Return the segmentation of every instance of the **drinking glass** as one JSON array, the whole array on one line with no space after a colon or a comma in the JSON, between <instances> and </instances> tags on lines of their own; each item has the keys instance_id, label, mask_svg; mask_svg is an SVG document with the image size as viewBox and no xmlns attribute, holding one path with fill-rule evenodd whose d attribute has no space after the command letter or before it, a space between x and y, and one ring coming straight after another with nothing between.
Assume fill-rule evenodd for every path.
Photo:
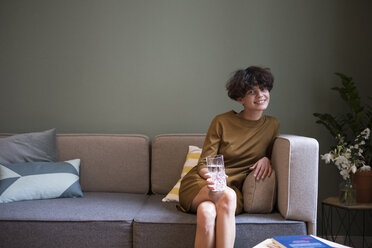
<instances>
[{"instance_id":1,"label":"drinking glass","mask_svg":"<svg viewBox=\"0 0 372 248\"><path fill-rule=\"evenodd\" d=\"M223 155L217 155L215 156L207 156L206 160L208 171L211 177L212 178L208 179L215 183L214 184L214 190L211 191L224 191L226 187L226 176L225 172Z\"/></svg>"}]
</instances>

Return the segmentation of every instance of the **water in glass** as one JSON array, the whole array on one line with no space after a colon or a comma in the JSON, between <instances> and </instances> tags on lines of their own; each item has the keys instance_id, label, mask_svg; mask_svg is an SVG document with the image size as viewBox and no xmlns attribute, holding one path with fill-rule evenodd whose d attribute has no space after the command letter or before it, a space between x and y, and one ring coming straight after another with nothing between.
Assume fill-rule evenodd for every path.
<instances>
[{"instance_id":1,"label":"water in glass","mask_svg":"<svg viewBox=\"0 0 372 248\"><path fill-rule=\"evenodd\" d=\"M212 191L221 191L225 190L226 186L226 177L224 165L223 155L217 155L215 156L208 156L206 159L208 171L211 177L210 180L214 182L214 190Z\"/></svg>"},{"instance_id":2,"label":"water in glass","mask_svg":"<svg viewBox=\"0 0 372 248\"><path fill-rule=\"evenodd\" d=\"M213 192L214 191L221 191L225 190L226 186L226 178L225 174L224 165L208 165L208 171L211 176L211 180L215 183Z\"/></svg>"}]
</instances>

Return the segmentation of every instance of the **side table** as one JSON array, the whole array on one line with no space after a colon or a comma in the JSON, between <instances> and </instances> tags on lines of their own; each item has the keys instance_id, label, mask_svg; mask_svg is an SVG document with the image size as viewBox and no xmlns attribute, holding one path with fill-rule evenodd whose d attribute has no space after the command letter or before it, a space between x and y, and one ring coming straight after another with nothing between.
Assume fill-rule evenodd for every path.
<instances>
[{"instance_id":1,"label":"side table","mask_svg":"<svg viewBox=\"0 0 372 248\"><path fill-rule=\"evenodd\" d=\"M362 236L363 247L370 247L365 238L366 224L366 219L368 216L372 218L372 203L368 203L358 204L350 206L346 206L340 203L338 197L329 197L322 202L322 227L323 235L327 240L329 236L333 242L340 233L342 229L345 231L345 236L344 243L345 245L348 241L348 245L354 247L351 237L351 231L354 224ZM337 218L340 223L335 232L334 231L334 211L336 214ZM354 222L358 214L362 214L362 227L359 225L361 224Z\"/></svg>"}]
</instances>

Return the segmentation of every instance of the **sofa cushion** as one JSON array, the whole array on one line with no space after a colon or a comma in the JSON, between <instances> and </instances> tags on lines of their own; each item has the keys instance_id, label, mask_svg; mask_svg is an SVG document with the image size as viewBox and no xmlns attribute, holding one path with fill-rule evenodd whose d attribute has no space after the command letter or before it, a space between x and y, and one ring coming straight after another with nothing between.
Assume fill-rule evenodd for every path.
<instances>
[{"instance_id":1,"label":"sofa cushion","mask_svg":"<svg viewBox=\"0 0 372 248\"><path fill-rule=\"evenodd\" d=\"M57 137L57 144L59 156L59 160L63 161L77 158L81 158L80 177L80 182L83 191L98 192L138 193L146 194L149 190L150 163L149 156L149 139L147 136L134 134L130 135L122 134L59 134Z\"/></svg>"},{"instance_id":2,"label":"sofa cushion","mask_svg":"<svg viewBox=\"0 0 372 248\"><path fill-rule=\"evenodd\" d=\"M179 189L183 178L192 168L196 166L200 157L202 150L202 149L196 146L189 146L188 151L184 165L179 179L175 185L167 195L167 196L162 199L163 202L179 202Z\"/></svg>"},{"instance_id":3,"label":"sofa cushion","mask_svg":"<svg viewBox=\"0 0 372 248\"><path fill-rule=\"evenodd\" d=\"M1 135L0 142L0 164L9 163L17 163L39 161L44 161L48 162L53 161L57 161L56 136L56 130L52 129L42 132L37 132L20 134L9 136L11 135Z\"/></svg>"},{"instance_id":4,"label":"sofa cushion","mask_svg":"<svg viewBox=\"0 0 372 248\"><path fill-rule=\"evenodd\" d=\"M151 195L142 210L136 215L133 225L133 239L134 247L193 247L196 228L196 215L182 212L176 209L176 203L165 203L161 201L163 195ZM300 221L285 220L279 213L275 212L270 214L241 214L236 217L236 247L252 247L264 240L273 236L294 235L299 235L306 234L306 226L304 222Z\"/></svg>"},{"instance_id":5,"label":"sofa cushion","mask_svg":"<svg viewBox=\"0 0 372 248\"><path fill-rule=\"evenodd\" d=\"M192 145L195 146L202 147L205 137L203 134L166 134L162 135L159 135L154 138L152 142L152 155L151 164L152 168L151 173L151 188L153 193L160 194L167 194L177 182L182 171L186 156L188 152L188 146Z\"/></svg>"},{"instance_id":6,"label":"sofa cushion","mask_svg":"<svg viewBox=\"0 0 372 248\"><path fill-rule=\"evenodd\" d=\"M79 182L79 175L80 159L73 160L62 162L35 162L11 164L0 164L0 203L27 200L72 197L81 197L83 194Z\"/></svg>"},{"instance_id":7,"label":"sofa cushion","mask_svg":"<svg viewBox=\"0 0 372 248\"><path fill-rule=\"evenodd\" d=\"M65 198L41 200L26 201L6 203L0 204L0 221L8 220L9 221L94 221L121 221L127 223L132 223L133 218L140 209L148 197L147 195L122 193L84 192L84 197L80 198Z\"/></svg>"},{"instance_id":8,"label":"sofa cushion","mask_svg":"<svg viewBox=\"0 0 372 248\"><path fill-rule=\"evenodd\" d=\"M115 248L124 247L132 247L132 222L135 216L142 207L148 196L140 194L114 193L84 192L84 198L66 198L43 200L39 200L16 202L0 204L0 247L15 248L32 246L41 248L58 247L80 248L89 247L111 247Z\"/></svg>"}]
</instances>

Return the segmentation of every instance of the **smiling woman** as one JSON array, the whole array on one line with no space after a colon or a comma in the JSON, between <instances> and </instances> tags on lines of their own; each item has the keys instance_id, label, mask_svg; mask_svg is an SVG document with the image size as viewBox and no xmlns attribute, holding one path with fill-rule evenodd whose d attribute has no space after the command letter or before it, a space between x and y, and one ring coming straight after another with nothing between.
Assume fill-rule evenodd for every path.
<instances>
[{"instance_id":1,"label":"smiling woman","mask_svg":"<svg viewBox=\"0 0 372 248\"><path fill-rule=\"evenodd\" d=\"M242 116L243 118L256 120L260 118L262 113L261 112L267 108L269 103L270 98L270 94L268 90L265 88L261 90L258 86L254 86L251 90L249 90L243 98L238 98L238 100L237 101L243 105L245 110L246 109L250 111L241 112L240 115L246 114L250 114L250 116Z\"/></svg>"},{"instance_id":2,"label":"smiling woman","mask_svg":"<svg viewBox=\"0 0 372 248\"><path fill-rule=\"evenodd\" d=\"M185 212L192 212L197 214L197 225L195 241L195 247L233 247L235 238L235 215L243 212L243 202L242 189L243 183L248 174L252 172L257 181L270 176L272 172L270 159L272 146L275 138L279 132L279 121L272 117L263 115L263 111L267 108L270 98L270 91L273 86L273 77L269 69L252 66L244 70L238 70L227 83L226 87L229 97L243 105L244 110L239 113L232 111L216 116L209 127L198 164L189 171L182 180L179 193L180 209ZM226 182L228 187L223 191L215 192L211 191L214 182L209 181L210 176L206 167L206 156L224 155L225 169L227 177Z\"/></svg>"},{"instance_id":3,"label":"smiling woman","mask_svg":"<svg viewBox=\"0 0 372 248\"><path fill-rule=\"evenodd\" d=\"M255 66L250 66L244 70L240 70L236 71L234 75L227 83L226 87L228 91L228 96L234 100L245 96L245 94L255 86L258 86L261 90L266 89L270 92L273 87L274 78L269 69Z\"/></svg>"},{"instance_id":4,"label":"smiling woman","mask_svg":"<svg viewBox=\"0 0 372 248\"><path fill-rule=\"evenodd\" d=\"M250 111L244 111L238 114L243 118L252 120L256 120L260 118L263 110L265 110L268 106L270 98L270 92L273 86L274 79L268 68L263 68L255 66L251 66L244 70L238 70L232 78L228 82L226 86L228 93L229 97L237 101L243 105L244 109Z\"/></svg>"}]
</instances>

